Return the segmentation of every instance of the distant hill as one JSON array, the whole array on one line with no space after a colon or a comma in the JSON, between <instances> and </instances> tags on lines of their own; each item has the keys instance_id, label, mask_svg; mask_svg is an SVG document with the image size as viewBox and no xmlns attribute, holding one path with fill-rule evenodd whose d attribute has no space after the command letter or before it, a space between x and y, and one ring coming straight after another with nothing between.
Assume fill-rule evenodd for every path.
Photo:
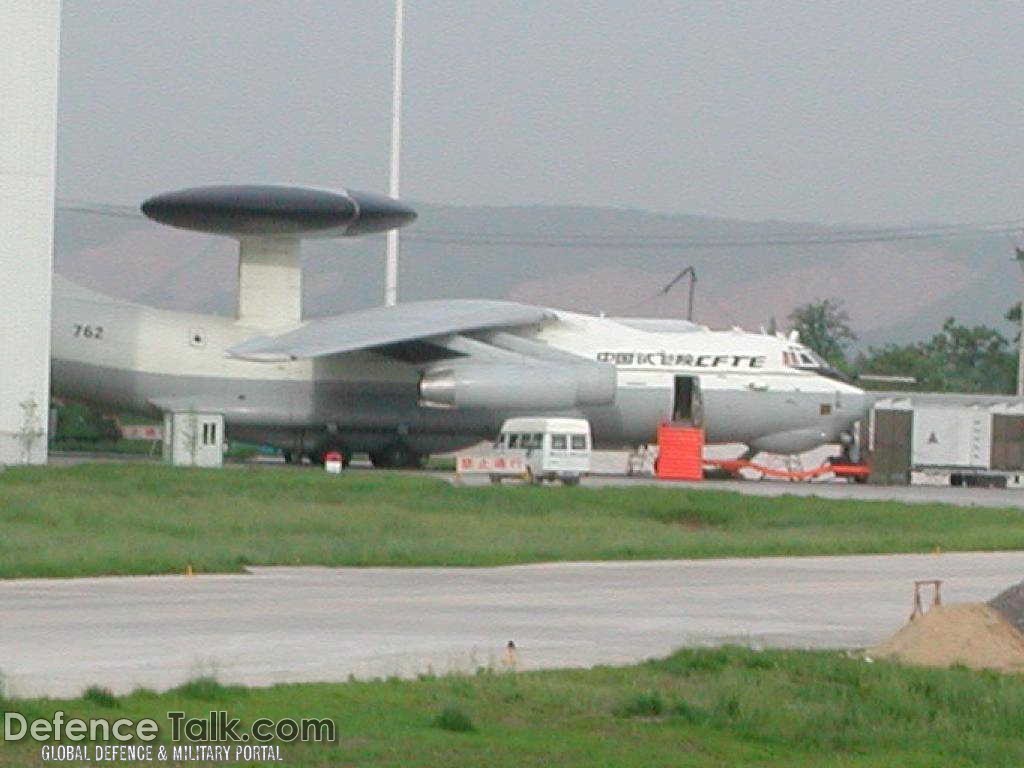
<instances>
[{"instance_id":1,"label":"distant hill","mask_svg":"<svg viewBox=\"0 0 1024 768\"><path fill-rule=\"evenodd\" d=\"M605 246L634 237L731 240L765 239L781 233L829 234L829 228L771 222L752 222L614 209L535 206L496 208L419 205L420 219L402 234L400 296L405 300L451 297L505 298L589 312L681 316L685 313L686 287L654 301L645 301L685 266L693 264L699 273L695 319L714 327L741 326L755 330L775 316L781 329L794 305L826 297L843 298L863 345L922 338L934 333L947 315L1013 332L1001 315L1021 294L1021 279L1004 236L977 236L948 240L808 246L768 246L683 250L655 244L639 250ZM236 248L232 241L169 229L142 219L58 208L55 253L58 272L91 288L162 307L230 314L235 306ZM376 305L382 295L384 239L379 236L345 241L309 241L304 248L306 313L313 316ZM584 244L572 248L505 244L506 238L535 242L570 239ZM493 232L485 245L437 242Z\"/></svg>"}]
</instances>

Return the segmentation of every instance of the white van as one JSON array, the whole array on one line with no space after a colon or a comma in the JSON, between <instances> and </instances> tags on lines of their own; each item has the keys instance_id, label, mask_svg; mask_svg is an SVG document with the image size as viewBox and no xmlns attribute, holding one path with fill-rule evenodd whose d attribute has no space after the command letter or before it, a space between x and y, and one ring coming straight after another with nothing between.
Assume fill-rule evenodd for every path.
<instances>
[{"instance_id":1,"label":"white van","mask_svg":"<svg viewBox=\"0 0 1024 768\"><path fill-rule=\"evenodd\" d=\"M590 472L592 442L589 422L584 419L530 417L509 419L504 422L495 447L500 452L525 452L526 474L532 483L558 479L567 485L577 485L582 476ZM500 483L501 475L491 475L492 481Z\"/></svg>"}]
</instances>

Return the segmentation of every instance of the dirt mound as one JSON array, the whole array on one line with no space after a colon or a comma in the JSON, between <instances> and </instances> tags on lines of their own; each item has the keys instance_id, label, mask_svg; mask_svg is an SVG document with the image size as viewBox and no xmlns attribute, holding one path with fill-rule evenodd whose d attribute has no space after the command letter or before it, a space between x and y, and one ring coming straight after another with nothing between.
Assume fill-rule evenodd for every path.
<instances>
[{"instance_id":1,"label":"dirt mound","mask_svg":"<svg viewBox=\"0 0 1024 768\"><path fill-rule=\"evenodd\" d=\"M988 605L996 610L1012 625L1024 633L1024 581L1016 585L1005 590L989 601Z\"/></svg>"},{"instance_id":2,"label":"dirt mound","mask_svg":"<svg viewBox=\"0 0 1024 768\"><path fill-rule=\"evenodd\" d=\"M918 665L943 667L961 664L974 669L991 669L1003 671L1024 671L1024 636L997 610L988 604L970 603L939 606L910 622L887 641L867 651L868 656L876 658L888 658Z\"/></svg>"}]
</instances>

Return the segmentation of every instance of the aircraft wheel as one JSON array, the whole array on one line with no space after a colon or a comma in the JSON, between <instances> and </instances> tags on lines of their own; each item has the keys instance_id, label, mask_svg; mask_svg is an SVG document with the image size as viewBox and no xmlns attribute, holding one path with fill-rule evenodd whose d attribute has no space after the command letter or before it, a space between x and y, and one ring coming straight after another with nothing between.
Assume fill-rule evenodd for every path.
<instances>
[{"instance_id":1,"label":"aircraft wheel","mask_svg":"<svg viewBox=\"0 0 1024 768\"><path fill-rule=\"evenodd\" d=\"M370 453L370 457L375 467L388 468L420 468L423 458L421 455L413 451L406 445L402 443L392 443L379 451Z\"/></svg>"}]
</instances>

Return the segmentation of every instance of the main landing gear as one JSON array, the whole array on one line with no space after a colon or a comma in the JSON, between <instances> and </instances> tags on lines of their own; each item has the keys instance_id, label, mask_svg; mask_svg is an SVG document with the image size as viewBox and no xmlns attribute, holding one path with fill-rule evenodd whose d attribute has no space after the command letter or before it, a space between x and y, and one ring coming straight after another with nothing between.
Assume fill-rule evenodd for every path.
<instances>
[{"instance_id":1,"label":"main landing gear","mask_svg":"<svg viewBox=\"0 0 1024 768\"><path fill-rule=\"evenodd\" d=\"M426 458L421 454L417 453L404 443L396 442L390 444L379 450L370 452L369 457L375 468L420 468Z\"/></svg>"},{"instance_id":2,"label":"main landing gear","mask_svg":"<svg viewBox=\"0 0 1024 768\"><path fill-rule=\"evenodd\" d=\"M319 446L310 452L288 449L282 450L282 456L287 464L301 465L304 459L308 459L311 465L324 466L326 455L335 451L342 455L342 466L347 468L351 461L351 453L347 448L331 443L326 443Z\"/></svg>"}]
</instances>

